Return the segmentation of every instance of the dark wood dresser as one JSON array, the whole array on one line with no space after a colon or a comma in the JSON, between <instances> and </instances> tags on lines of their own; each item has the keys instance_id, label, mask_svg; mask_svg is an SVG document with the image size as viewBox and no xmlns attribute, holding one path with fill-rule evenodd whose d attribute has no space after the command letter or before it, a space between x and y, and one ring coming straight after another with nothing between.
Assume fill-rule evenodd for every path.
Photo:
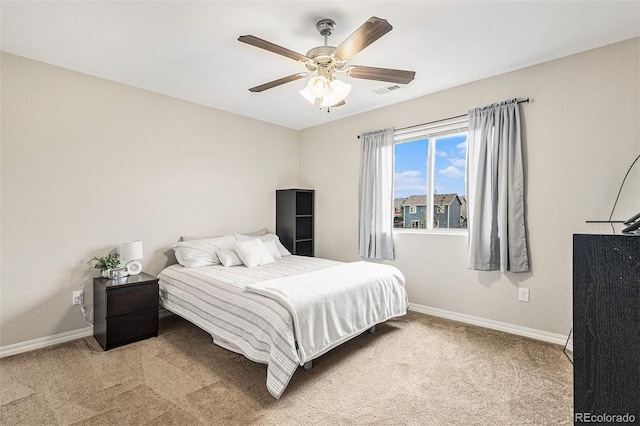
<instances>
[{"instance_id":1,"label":"dark wood dresser","mask_svg":"<svg viewBox=\"0 0 640 426\"><path fill-rule=\"evenodd\" d=\"M621 234L608 226L595 233L575 234L573 238L573 271L574 379L574 422L579 425L586 416L611 415L627 415L636 418L630 424L640 424L640 236ZM601 231L608 229L608 234Z\"/></svg>"},{"instance_id":2,"label":"dark wood dresser","mask_svg":"<svg viewBox=\"0 0 640 426\"><path fill-rule=\"evenodd\" d=\"M107 350L158 335L159 284L157 278L143 272L139 274L112 280L104 278L94 278L93 282L94 300L94 336L103 349Z\"/></svg>"}]
</instances>

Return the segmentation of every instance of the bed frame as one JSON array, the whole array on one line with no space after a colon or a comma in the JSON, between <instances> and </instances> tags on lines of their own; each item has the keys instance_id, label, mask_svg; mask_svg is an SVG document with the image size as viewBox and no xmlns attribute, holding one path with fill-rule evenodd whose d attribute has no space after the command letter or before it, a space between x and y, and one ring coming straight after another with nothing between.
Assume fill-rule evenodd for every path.
<instances>
[{"instance_id":1,"label":"bed frame","mask_svg":"<svg viewBox=\"0 0 640 426\"><path fill-rule=\"evenodd\" d=\"M212 334L213 343L225 349L230 351L241 355L246 356L240 348L229 342L223 339ZM313 360L305 362L302 366L305 370L309 370L313 368ZM368 334L374 334L376 331L376 326L374 325L368 329Z\"/></svg>"}]
</instances>

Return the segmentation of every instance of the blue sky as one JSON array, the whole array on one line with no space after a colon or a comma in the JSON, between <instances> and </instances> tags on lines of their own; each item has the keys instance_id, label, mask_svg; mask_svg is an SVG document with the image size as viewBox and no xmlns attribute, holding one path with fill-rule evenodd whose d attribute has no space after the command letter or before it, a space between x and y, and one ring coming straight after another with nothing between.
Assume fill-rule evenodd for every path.
<instances>
[{"instance_id":1,"label":"blue sky","mask_svg":"<svg viewBox=\"0 0 640 426\"><path fill-rule=\"evenodd\" d=\"M394 198L400 198L412 195L421 195L426 194L427 162L428 140L424 139L419 141L399 144L395 145L395 167ZM436 147L435 184L436 193L456 193L460 195L465 195L464 182L464 177L467 134L441 138L437 139Z\"/></svg>"}]
</instances>

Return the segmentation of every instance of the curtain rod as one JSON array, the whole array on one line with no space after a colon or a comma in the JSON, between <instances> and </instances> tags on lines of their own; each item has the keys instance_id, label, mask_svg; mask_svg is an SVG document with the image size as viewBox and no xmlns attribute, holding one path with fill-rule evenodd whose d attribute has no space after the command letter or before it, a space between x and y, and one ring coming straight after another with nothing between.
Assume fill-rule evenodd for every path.
<instances>
[{"instance_id":1,"label":"curtain rod","mask_svg":"<svg viewBox=\"0 0 640 426\"><path fill-rule=\"evenodd\" d=\"M424 123L414 125L401 128L394 130L404 130L412 128L417 127L423 126L436 123L443 121L446 121L454 119L461 118L468 116L468 114L462 114L464 115L460 115L446 118ZM527 98L525 99L518 99L517 104L523 103L529 103L531 99ZM357 135L358 139L360 139L360 135Z\"/></svg>"}]
</instances>

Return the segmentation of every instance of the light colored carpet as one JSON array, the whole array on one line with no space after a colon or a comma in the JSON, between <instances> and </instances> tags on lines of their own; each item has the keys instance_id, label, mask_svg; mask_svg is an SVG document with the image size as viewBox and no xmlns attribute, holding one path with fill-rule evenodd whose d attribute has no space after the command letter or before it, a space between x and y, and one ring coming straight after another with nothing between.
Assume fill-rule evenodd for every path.
<instances>
[{"instance_id":1,"label":"light colored carpet","mask_svg":"<svg viewBox=\"0 0 640 426\"><path fill-rule=\"evenodd\" d=\"M172 316L162 319L159 337L103 352L92 337L7 358L0 360L0 424L5 425L126 425L285 425L289 424L446 425L549 425L572 424L572 367L559 346L411 312L407 316L378 326L376 334L363 334L314 361L312 371L298 370L279 401L266 391L266 367L214 345L209 335L181 318Z\"/></svg>"}]
</instances>

